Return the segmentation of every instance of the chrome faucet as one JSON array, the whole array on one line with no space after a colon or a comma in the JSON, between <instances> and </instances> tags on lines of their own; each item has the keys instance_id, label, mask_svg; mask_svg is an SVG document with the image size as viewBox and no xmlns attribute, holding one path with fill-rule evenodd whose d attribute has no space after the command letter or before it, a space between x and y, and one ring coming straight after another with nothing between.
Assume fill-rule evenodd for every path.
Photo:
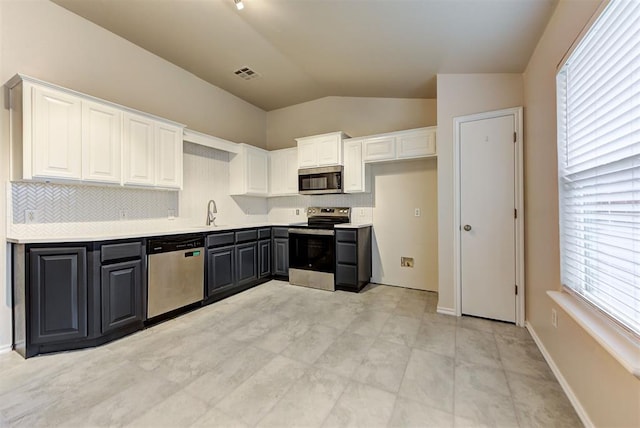
<instances>
[{"instance_id":1,"label":"chrome faucet","mask_svg":"<svg viewBox=\"0 0 640 428\"><path fill-rule=\"evenodd\" d=\"M215 226L215 221L216 217L212 214L217 214L217 207L215 202L213 199L208 202L207 212L207 216L206 225L208 226L212 225Z\"/></svg>"}]
</instances>

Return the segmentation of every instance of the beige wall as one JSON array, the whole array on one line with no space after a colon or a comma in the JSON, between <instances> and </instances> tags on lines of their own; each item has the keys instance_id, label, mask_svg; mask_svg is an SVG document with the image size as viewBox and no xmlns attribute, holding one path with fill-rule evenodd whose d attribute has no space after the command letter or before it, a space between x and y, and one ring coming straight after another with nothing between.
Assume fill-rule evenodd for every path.
<instances>
[{"instance_id":1,"label":"beige wall","mask_svg":"<svg viewBox=\"0 0 640 428\"><path fill-rule=\"evenodd\" d=\"M523 83L521 74L439 74L437 78L438 101L437 112L438 132L437 136L438 146L438 242L439 264L439 309L455 311L453 273L453 238L454 234L453 213L454 200L453 195L453 117L519 106L523 106Z\"/></svg>"},{"instance_id":2,"label":"beige wall","mask_svg":"<svg viewBox=\"0 0 640 428\"><path fill-rule=\"evenodd\" d=\"M559 243L558 230L555 74L557 65L597 8L601 0L561 0L558 5L524 73L525 109L525 179L526 313L527 319L594 425L605 427L640 427L640 381L626 371L547 296L545 291L560 289ZM551 326L551 310L554 306L558 314L558 329Z\"/></svg>"},{"instance_id":3,"label":"beige wall","mask_svg":"<svg viewBox=\"0 0 640 428\"><path fill-rule=\"evenodd\" d=\"M413 128L436 125L436 99L363 98L359 97L326 97L320 99L268 112L266 122L267 149L271 150L296 146L295 138L342 130L352 137L362 136Z\"/></svg>"},{"instance_id":4,"label":"beige wall","mask_svg":"<svg viewBox=\"0 0 640 428\"><path fill-rule=\"evenodd\" d=\"M6 233L6 221L5 217L6 209L6 188L5 184L9 178L9 144L5 142L9 141L8 130L8 112L4 107L0 111L0 352L10 347L12 342L11 319L12 321L11 298L11 289L5 285L10 283L9 272L6 268L6 252L7 246L5 245ZM3 43L5 38L0 26L0 73L3 68L4 62L4 57L2 54ZM0 1L0 23L3 23L4 11Z\"/></svg>"},{"instance_id":5,"label":"beige wall","mask_svg":"<svg viewBox=\"0 0 640 428\"><path fill-rule=\"evenodd\" d=\"M266 115L264 111L210 84L74 14L46 0L0 0L0 79L3 83L18 72L186 124L189 128L234 141L265 147ZM11 292L6 278L5 244L0 247L0 350L11 345ZM0 242L4 243L6 236L5 185L8 179L8 108L3 105L0 127ZM203 210L206 202L204 194L201 204ZM266 217L266 203L261 213Z\"/></svg>"},{"instance_id":6,"label":"beige wall","mask_svg":"<svg viewBox=\"0 0 640 428\"><path fill-rule=\"evenodd\" d=\"M3 18L1 30L4 37L2 83L18 72L185 124L192 129L234 141L265 147L265 112L223 90L209 84L180 68L146 51L51 2L44 0L2 0Z\"/></svg>"},{"instance_id":7,"label":"beige wall","mask_svg":"<svg viewBox=\"0 0 640 428\"><path fill-rule=\"evenodd\" d=\"M372 214L374 239L373 244L373 269L372 282L433 291L438 291L438 269L437 188L437 163L435 159L419 160L377 164L371 164L374 193ZM401 267L400 262L402 256L414 258L414 268ZM415 207L422 211L420 218L414 215Z\"/></svg>"}]
</instances>

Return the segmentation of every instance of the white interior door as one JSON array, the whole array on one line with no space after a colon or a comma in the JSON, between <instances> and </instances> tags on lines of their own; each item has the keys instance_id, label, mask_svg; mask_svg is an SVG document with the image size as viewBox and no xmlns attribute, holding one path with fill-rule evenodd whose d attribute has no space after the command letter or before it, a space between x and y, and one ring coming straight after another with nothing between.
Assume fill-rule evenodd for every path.
<instances>
[{"instance_id":1,"label":"white interior door","mask_svg":"<svg viewBox=\"0 0 640 428\"><path fill-rule=\"evenodd\" d=\"M516 305L516 222L515 218L516 196L516 145L514 141L515 123L513 114L460 123L460 262L462 314L472 315L515 323Z\"/></svg>"}]
</instances>

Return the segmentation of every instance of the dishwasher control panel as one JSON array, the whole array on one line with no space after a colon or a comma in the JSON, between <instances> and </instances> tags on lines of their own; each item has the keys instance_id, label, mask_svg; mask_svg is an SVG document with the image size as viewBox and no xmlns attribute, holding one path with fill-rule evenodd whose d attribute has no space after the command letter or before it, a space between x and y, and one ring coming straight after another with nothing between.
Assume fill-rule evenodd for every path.
<instances>
[{"instance_id":1,"label":"dishwasher control panel","mask_svg":"<svg viewBox=\"0 0 640 428\"><path fill-rule=\"evenodd\" d=\"M167 252L180 251L204 247L204 239L202 236L190 237L183 237L173 237L153 238L148 241L148 254L154 254ZM200 254L191 254L195 256Z\"/></svg>"}]
</instances>

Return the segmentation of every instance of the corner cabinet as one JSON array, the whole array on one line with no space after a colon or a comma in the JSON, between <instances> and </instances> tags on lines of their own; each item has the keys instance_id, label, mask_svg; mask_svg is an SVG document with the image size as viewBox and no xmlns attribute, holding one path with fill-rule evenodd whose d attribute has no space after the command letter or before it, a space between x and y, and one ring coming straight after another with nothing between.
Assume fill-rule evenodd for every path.
<instances>
[{"instance_id":1,"label":"corner cabinet","mask_svg":"<svg viewBox=\"0 0 640 428\"><path fill-rule=\"evenodd\" d=\"M298 195L298 148L293 148L276 150L268 152L269 158L269 196L279 196Z\"/></svg>"},{"instance_id":2,"label":"corner cabinet","mask_svg":"<svg viewBox=\"0 0 640 428\"><path fill-rule=\"evenodd\" d=\"M52 248L32 249L29 254L29 270L30 280L28 286L30 299L29 310L29 323L30 343L38 345L83 339L88 337L88 312L87 249L83 247L70 247L68 248Z\"/></svg>"},{"instance_id":3,"label":"corner cabinet","mask_svg":"<svg viewBox=\"0 0 640 428\"><path fill-rule=\"evenodd\" d=\"M125 107L25 76L17 75L6 84L10 91L10 120L12 153L11 180L38 180L43 181L80 182L157 187L165 189L180 189L182 185L182 141L183 127L179 124L134 111Z\"/></svg>"},{"instance_id":4,"label":"corner cabinet","mask_svg":"<svg viewBox=\"0 0 640 428\"><path fill-rule=\"evenodd\" d=\"M229 170L229 185L230 195L263 196L268 196L268 151L252 146L245 144L239 144L239 149L238 153L230 155Z\"/></svg>"},{"instance_id":5,"label":"corner cabinet","mask_svg":"<svg viewBox=\"0 0 640 428\"><path fill-rule=\"evenodd\" d=\"M344 141L344 171L343 180L345 193L357 193L370 192L371 184L370 171L363 162L362 151L362 139L348 139Z\"/></svg>"},{"instance_id":6,"label":"corner cabinet","mask_svg":"<svg viewBox=\"0 0 640 428\"><path fill-rule=\"evenodd\" d=\"M349 137L343 132L334 132L330 133L307 137L297 138L298 158L298 168L305 168L336 165L342 165L342 158L343 152L342 143L344 139Z\"/></svg>"}]
</instances>

